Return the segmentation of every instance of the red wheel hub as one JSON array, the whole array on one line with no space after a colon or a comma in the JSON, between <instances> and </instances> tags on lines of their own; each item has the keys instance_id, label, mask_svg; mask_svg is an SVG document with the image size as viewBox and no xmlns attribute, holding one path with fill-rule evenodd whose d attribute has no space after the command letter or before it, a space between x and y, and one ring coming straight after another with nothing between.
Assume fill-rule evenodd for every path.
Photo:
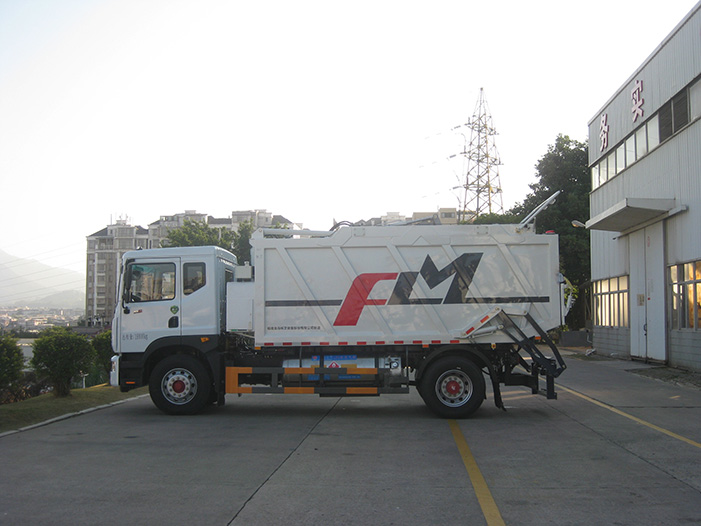
<instances>
[{"instance_id":1,"label":"red wheel hub","mask_svg":"<svg viewBox=\"0 0 701 526\"><path fill-rule=\"evenodd\" d=\"M172 387L172 388L174 392L179 394L183 392L184 392L186 385L185 387L185 383L181 380L177 380L173 382Z\"/></svg>"},{"instance_id":2,"label":"red wheel hub","mask_svg":"<svg viewBox=\"0 0 701 526\"><path fill-rule=\"evenodd\" d=\"M458 394L461 392L462 388L461 384L458 381L454 380L449 380L446 385L446 389L447 393L453 396Z\"/></svg>"}]
</instances>

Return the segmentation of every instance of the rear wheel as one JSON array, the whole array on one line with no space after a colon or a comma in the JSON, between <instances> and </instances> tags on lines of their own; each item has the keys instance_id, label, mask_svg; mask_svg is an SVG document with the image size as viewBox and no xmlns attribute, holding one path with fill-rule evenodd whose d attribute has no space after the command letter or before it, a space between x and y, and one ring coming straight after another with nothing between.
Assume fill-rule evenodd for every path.
<instances>
[{"instance_id":1,"label":"rear wheel","mask_svg":"<svg viewBox=\"0 0 701 526\"><path fill-rule=\"evenodd\" d=\"M212 381L206 368L199 360L189 355L174 355L166 358L157 364L152 372L149 383L149 390L152 401L159 409L168 414L181 415L189 415L198 413L208 404L212 390Z\"/></svg>"},{"instance_id":2,"label":"rear wheel","mask_svg":"<svg viewBox=\"0 0 701 526\"><path fill-rule=\"evenodd\" d=\"M485 382L482 372L473 362L466 358L450 356L437 360L434 364L430 365L420 380L420 392L427 406L437 415L444 418L464 418L472 414L480 407L485 397Z\"/></svg>"}]
</instances>

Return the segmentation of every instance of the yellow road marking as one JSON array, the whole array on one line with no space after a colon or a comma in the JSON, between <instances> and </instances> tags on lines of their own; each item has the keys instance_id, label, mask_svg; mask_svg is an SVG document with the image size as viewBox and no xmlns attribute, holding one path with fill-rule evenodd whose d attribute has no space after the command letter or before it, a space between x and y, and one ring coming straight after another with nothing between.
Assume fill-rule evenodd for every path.
<instances>
[{"instance_id":1,"label":"yellow road marking","mask_svg":"<svg viewBox=\"0 0 701 526\"><path fill-rule=\"evenodd\" d=\"M629 414L614 407L572 390L558 384L558 388L594 404L611 411L619 415L671 437L698 448L701 448L701 443L677 434L661 427L651 423Z\"/></svg>"},{"instance_id":2,"label":"yellow road marking","mask_svg":"<svg viewBox=\"0 0 701 526\"><path fill-rule=\"evenodd\" d=\"M455 420L448 420L455 441L469 476L479 503L488 526L504 526L505 524L491 493L481 472L473 456L465 438L458 424Z\"/></svg>"}]
</instances>

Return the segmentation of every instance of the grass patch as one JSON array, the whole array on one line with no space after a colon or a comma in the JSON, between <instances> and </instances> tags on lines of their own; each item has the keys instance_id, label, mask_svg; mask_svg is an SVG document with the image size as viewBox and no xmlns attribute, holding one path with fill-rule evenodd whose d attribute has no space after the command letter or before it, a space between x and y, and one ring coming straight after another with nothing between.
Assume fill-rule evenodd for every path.
<instances>
[{"instance_id":1,"label":"grass patch","mask_svg":"<svg viewBox=\"0 0 701 526\"><path fill-rule=\"evenodd\" d=\"M64 415L80 411L94 407L134 397L148 392L148 387L144 387L124 393L120 392L118 387L113 387L106 384L84 389L73 389L70 396L63 398L57 398L51 393L42 395L19 402L0 405L0 433L21 428Z\"/></svg>"}]
</instances>

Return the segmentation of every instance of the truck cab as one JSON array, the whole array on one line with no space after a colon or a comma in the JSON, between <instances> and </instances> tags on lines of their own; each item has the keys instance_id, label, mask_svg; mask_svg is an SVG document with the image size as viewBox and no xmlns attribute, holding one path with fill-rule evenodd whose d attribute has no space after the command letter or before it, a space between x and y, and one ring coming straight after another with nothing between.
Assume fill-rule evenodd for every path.
<instances>
[{"instance_id":1,"label":"truck cab","mask_svg":"<svg viewBox=\"0 0 701 526\"><path fill-rule=\"evenodd\" d=\"M125 391L147 384L151 370L164 355L176 353L197 355L205 360L214 378L220 366L216 351L222 334L225 330L226 283L233 281L236 264L236 257L219 247L185 247L143 250L128 252L123 257L119 288L120 298L113 321L113 349L120 358L117 380L121 390Z\"/></svg>"}]
</instances>

